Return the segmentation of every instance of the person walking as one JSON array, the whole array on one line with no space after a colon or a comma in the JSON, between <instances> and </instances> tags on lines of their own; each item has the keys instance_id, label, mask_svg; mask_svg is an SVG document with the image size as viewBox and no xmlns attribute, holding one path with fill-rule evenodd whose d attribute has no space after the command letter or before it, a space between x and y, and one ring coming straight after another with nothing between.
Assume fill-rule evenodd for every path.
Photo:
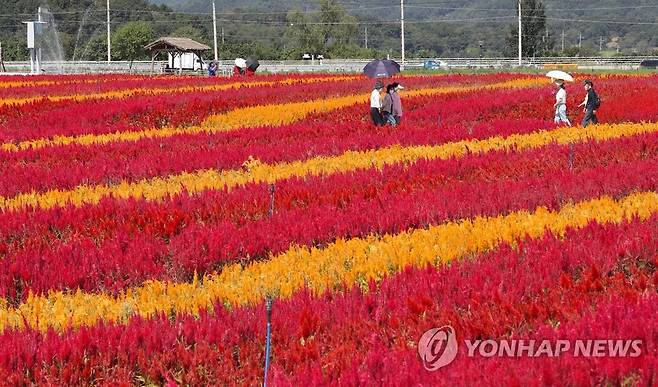
<instances>
[{"instance_id":1,"label":"person walking","mask_svg":"<svg viewBox=\"0 0 658 387\"><path fill-rule=\"evenodd\" d=\"M600 100L598 96L593 87L593 82L590 80L584 80L584 87L586 91L586 95L584 100L578 107L584 106L583 111L585 115L582 121L582 126L585 127L589 125L589 123L598 124L598 119L596 115L597 110L600 106Z\"/></svg>"},{"instance_id":2,"label":"person walking","mask_svg":"<svg viewBox=\"0 0 658 387\"><path fill-rule=\"evenodd\" d=\"M376 126L383 126L385 123L383 119L380 111L382 107L380 91L383 87L383 83L379 79L375 84L374 88L371 94L370 101L370 115L373 122Z\"/></svg>"},{"instance_id":3,"label":"person walking","mask_svg":"<svg viewBox=\"0 0 658 387\"><path fill-rule=\"evenodd\" d=\"M401 124L402 114L403 115L401 97L400 99L399 91L404 89L404 87L398 83L396 81L393 85L393 89L391 93L392 104L393 104L392 114L394 118L397 125Z\"/></svg>"},{"instance_id":4,"label":"person walking","mask_svg":"<svg viewBox=\"0 0 658 387\"><path fill-rule=\"evenodd\" d=\"M391 94L394 92L394 84L389 84L386 88L386 93L383 100L382 109L381 109L385 125L387 122L393 126L396 126L397 123L392 113L393 111L393 102Z\"/></svg>"},{"instance_id":5,"label":"person walking","mask_svg":"<svg viewBox=\"0 0 658 387\"><path fill-rule=\"evenodd\" d=\"M558 90L556 93L556 101L554 105L555 113L554 122L557 124L564 123L571 127L571 123L567 115L567 105L566 107L567 99L567 95L566 90L564 85L564 81L560 80L556 80L556 85L558 86Z\"/></svg>"}]
</instances>

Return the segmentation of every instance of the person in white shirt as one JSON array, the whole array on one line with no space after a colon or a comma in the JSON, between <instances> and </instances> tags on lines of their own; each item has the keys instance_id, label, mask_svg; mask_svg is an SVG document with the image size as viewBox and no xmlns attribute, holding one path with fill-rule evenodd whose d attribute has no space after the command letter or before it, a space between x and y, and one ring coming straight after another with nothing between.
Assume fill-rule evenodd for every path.
<instances>
[{"instance_id":1,"label":"person in white shirt","mask_svg":"<svg viewBox=\"0 0 658 387\"><path fill-rule=\"evenodd\" d=\"M571 123L567 115L567 105L566 107L567 99L567 95L566 90L564 86L564 83L561 79L555 82L558 86L558 90L556 94L556 101L554 105L555 110L555 114L554 121L557 124L564 123L571 127Z\"/></svg>"},{"instance_id":2,"label":"person in white shirt","mask_svg":"<svg viewBox=\"0 0 658 387\"><path fill-rule=\"evenodd\" d=\"M379 79L375 84L374 88L371 94L370 103L370 113L373 123L377 126L384 126L385 122L381 114L380 110L382 106L380 91L383 87L383 83Z\"/></svg>"}]
</instances>

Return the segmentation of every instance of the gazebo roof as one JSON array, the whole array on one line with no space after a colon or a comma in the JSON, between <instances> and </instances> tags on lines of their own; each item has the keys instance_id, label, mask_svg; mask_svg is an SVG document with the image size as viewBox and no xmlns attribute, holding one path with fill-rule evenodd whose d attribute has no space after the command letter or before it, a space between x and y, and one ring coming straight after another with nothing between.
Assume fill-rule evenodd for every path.
<instances>
[{"instance_id":1,"label":"gazebo roof","mask_svg":"<svg viewBox=\"0 0 658 387\"><path fill-rule=\"evenodd\" d=\"M211 50L208 46L188 38L170 37L162 37L157 40L145 46L144 48L150 51L168 51L191 52Z\"/></svg>"}]
</instances>

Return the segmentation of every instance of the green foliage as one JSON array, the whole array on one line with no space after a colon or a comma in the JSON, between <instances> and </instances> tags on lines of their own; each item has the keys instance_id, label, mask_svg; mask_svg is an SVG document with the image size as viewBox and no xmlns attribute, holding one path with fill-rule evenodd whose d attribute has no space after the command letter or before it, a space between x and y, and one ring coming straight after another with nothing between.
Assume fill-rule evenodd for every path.
<instances>
[{"instance_id":1,"label":"green foliage","mask_svg":"<svg viewBox=\"0 0 658 387\"><path fill-rule=\"evenodd\" d=\"M297 0L246 0L240 1L216 0L219 32L224 31L224 43L219 51L224 61L239 56L256 56L260 59L300 59L303 53L323 54L327 58L352 57L400 57L400 47L399 2L386 0L369 0L363 4L345 0L312 0L304 2ZM565 51L571 55L648 55L658 46L658 25L573 22L556 20L562 18L589 20L658 21L658 8L618 8L619 0L579 0L575 8L573 0L523 0L524 18L524 56L561 54L561 32L565 32ZM409 23L406 27L406 49L408 57L497 56L516 56L517 25L514 18L501 18L515 15L516 0L455 0L449 4L428 2L426 7L410 1L405 13L408 21L435 20L453 20L453 22ZM211 0L111 0L113 10L111 26L115 34L126 22L145 21L152 27L154 37L175 35L189 37L212 47ZM105 16L105 0L49 0L50 8L55 15L66 59L101 60L106 59ZM26 60L25 28L21 23L42 4L41 0L0 0L0 39L3 43L5 60ZM577 44L582 33L582 46L576 53L572 47ZM190 13L172 13L169 7ZM631 0L631 6L648 0ZM369 49L365 49L366 26ZM586 8L599 8L591 12Z\"/></svg>"},{"instance_id":2,"label":"green foliage","mask_svg":"<svg viewBox=\"0 0 658 387\"><path fill-rule=\"evenodd\" d=\"M98 61L107 60L107 39L106 35L102 34L96 34L89 39L84 45L77 50L76 54L77 54L76 58L81 58L87 60Z\"/></svg>"},{"instance_id":3,"label":"green foliage","mask_svg":"<svg viewBox=\"0 0 658 387\"><path fill-rule=\"evenodd\" d=\"M26 31L22 21L36 18L38 7L47 4L56 21L58 34L66 59L87 60L102 60L106 58L106 0L51 0L47 2L34 0L0 0L0 40L3 44L3 55L6 60L28 60L29 54L25 47ZM152 27L155 36L166 36L178 27L185 25L197 26L201 24L202 15L191 15L171 14L171 8L152 4L147 0L111 0L111 30L115 32L124 24L131 21L145 21Z\"/></svg>"},{"instance_id":4,"label":"green foliage","mask_svg":"<svg viewBox=\"0 0 658 387\"><path fill-rule=\"evenodd\" d=\"M23 60L28 57L29 53L26 47L26 38L18 36L11 36L13 37L6 38L2 40L3 58L4 61L12 61Z\"/></svg>"},{"instance_id":5,"label":"green foliage","mask_svg":"<svg viewBox=\"0 0 658 387\"><path fill-rule=\"evenodd\" d=\"M527 57L543 56L551 51L554 45L554 41L547 35L545 8L543 4L540 0L521 0L522 40L522 56ZM506 47L504 53L507 56L513 56L518 53L518 25L511 28L510 33L506 40ZM518 16L518 7L517 9L517 18Z\"/></svg>"},{"instance_id":6,"label":"green foliage","mask_svg":"<svg viewBox=\"0 0 658 387\"><path fill-rule=\"evenodd\" d=\"M142 21L138 22L128 22L119 28L112 37L112 53L113 59L120 60L132 61L140 59L149 59L143 47L153 40L153 31L148 23Z\"/></svg>"},{"instance_id":7,"label":"green foliage","mask_svg":"<svg viewBox=\"0 0 658 387\"><path fill-rule=\"evenodd\" d=\"M581 57L594 56L598 54L594 49L585 47L572 46L572 47L567 48L566 47L564 52L560 53L560 55L568 57Z\"/></svg>"},{"instance_id":8,"label":"green foliage","mask_svg":"<svg viewBox=\"0 0 658 387\"><path fill-rule=\"evenodd\" d=\"M307 16L300 11L293 11L288 13L287 20L290 27L285 35L290 42L303 53L329 55L340 54L340 50L348 47L352 48L352 52L356 54L359 50L354 50L357 27L357 20L354 16L348 15L344 8L335 0L319 0L320 12L311 14Z\"/></svg>"},{"instance_id":9,"label":"green foliage","mask_svg":"<svg viewBox=\"0 0 658 387\"><path fill-rule=\"evenodd\" d=\"M410 23L405 27L408 56L485 56L516 55L516 23L514 19L497 20L496 17L516 15L516 0L454 0L450 4L427 2L427 6L419 6L414 2L408 2L409 6L405 11L408 20L452 19L456 22ZM620 54L649 54L653 48L658 47L658 25L640 25L609 23L595 23L560 21L561 18L589 20L640 21L652 22L658 19L658 8L619 8L619 0L553 0L543 2L545 15L550 18L545 21L547 34L532 33L534 40L525 45L527 49L524 56L559 54L561 33L565 29L565 49L577 43L582 33L582 47L598 53L600 39L602 39L602 50L616 50L616 46L608 47L614 37L620 37ZM312 26L292 26L288 25L275 28L263 24L244 33L245 36L270 36L269 44L280 49L282 59L288 57L289 53L317 50L319 38L313 35ZM261 13L239 16L246 20L264 19L271 21L273 15L262 15L266 13L297 9L303 12L320 10L320 1L281 0L277 1L259 0L244 0L238 4L242 10L248 9ZM399 16L399 1L370 0L361 6L357 1L339 1L360 23L381 20L396 20ZM400 48L400 26L393 23L368 25L368 35L369 47L374 47L384 53L399 56ZM207 12L211 9L209 0L156 0L177 9L194 12ZM364 24L358 24L349 42L364 47ZM235 1L217 0L217 8L220 13L237 11ZM631 0L628 5L644 5L647 0ZM221 18L232 19L237 17L222 14ZM514 37L514 45L509 42L508 34ZM318 14L305 16L308 22Z\"/></svg>"},{"instance_id":10,"label":"green foliage","mask_svg":"<svg viewBox=\"0 0 658 387\"><path fill-rule=\"evenodd\" d=\"M279 54L269 46L263 44L259 42L250 42L247 43L220 44L218 48L220 57L227 59L231 59L239 57L246 58L252 57L259 59L277 59Z\"/></svg>"},{"instance_id":11,"label":"green foliage","mask_svg":"<svg viewBox=\"0 0 658 387\"><path fill-rule=\"evenodd\" d=\"M212 42L207 38L201 30L193 26L187 25L189 26L182 26L173 31L170 35L176 37L189 38L198 42L203 43L210 46Z\"/></svg>"}]
</instances>

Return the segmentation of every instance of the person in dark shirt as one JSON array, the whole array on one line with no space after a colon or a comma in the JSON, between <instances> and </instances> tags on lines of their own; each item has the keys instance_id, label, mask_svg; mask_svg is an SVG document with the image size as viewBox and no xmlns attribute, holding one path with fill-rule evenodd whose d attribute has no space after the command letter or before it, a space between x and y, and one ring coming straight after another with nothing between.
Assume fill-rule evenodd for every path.
<instances>
[{"instance_id":1,"label":"person in dark shirt","mask_svg":"<svg viewBox=\"0 0 658 387\"><path fill-rule=\"evenodd\" d=\"M579 106L584 106L583 110L585 114L582 122L582 126L586 127L590 122L594 124L598 124L598 119L596 115L597 110L599 106L599 98L593 87L593 82L590 80L586 80L584 83L585 90L588 91L584 100Z\"/></svg>"},{"instance_id":2,"label":"person in dark shirt","mask_svg":"<svg viewBox=\"0 0 658 387\"><path fill-rule=\"evenodd\" d=\"M213 61L211 61L208 66L208 75L211 76L216 76L217 68L217 63Z\"/></svg>"}]
</instances>

